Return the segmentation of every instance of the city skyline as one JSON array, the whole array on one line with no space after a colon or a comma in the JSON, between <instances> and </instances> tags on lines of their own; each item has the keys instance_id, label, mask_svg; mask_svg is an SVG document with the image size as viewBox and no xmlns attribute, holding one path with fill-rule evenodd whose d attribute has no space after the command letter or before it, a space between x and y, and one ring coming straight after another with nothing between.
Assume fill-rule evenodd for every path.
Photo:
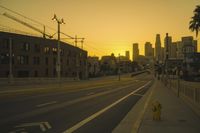
<instances>
[{"instance_id":1,"label":"city skyline","mask_svg":"<svg viewBox=\"0 0 200 133\"><path fill-rule=\"evenodd\" d=\"M132 43L136 42L139 44L140 54L144 55L144 45L147 41L152 43L155 48L155 35L160 33L161 39L161 45L164 46L164 38L166 33L173 37L173 42L180 40L181 37L186 36L193 36L195 40L195 33L192 33L188 28L190 19L193 15L193 11L198 2L197 0L192 0L162 1L154 0L154 2L145 1L145 0L139 2L127 0L125 1L120 0L116 1L111 0L109 1L101 1L96 2L89 0L85 1L84 3L80 1L62 1L56 2L53 0L48 1L48 6L43 6L47 3L43 1L31 1L19 0L20 1L1 0L0 4L22 14L56 29L56 24L51 19L54 13L65 20L66 24L61 26L61 30L66 33L73 36L83 37L85 38L84 47L89 53L89 55L94 55L98 56L109 55L113 52L116 56L119 53L123 55L124 51L130 51L130 55L132 55ZM5 18L4 16L0 15L1 19L1 25L5 25L19 29L23 29L29 32L33 32L31 30L12 21ZM1 14L5 12L5 10L0 9ZM56 31L49 30L49 32L54 32Z\"/></svg>"}]
</instances>

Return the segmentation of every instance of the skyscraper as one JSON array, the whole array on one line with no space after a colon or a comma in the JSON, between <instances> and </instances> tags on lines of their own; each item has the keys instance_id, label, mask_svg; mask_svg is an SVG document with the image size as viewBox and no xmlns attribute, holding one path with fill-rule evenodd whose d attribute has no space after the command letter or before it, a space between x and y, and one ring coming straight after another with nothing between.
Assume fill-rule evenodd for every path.
<instances>
[{"instance_id":1,"label":"skyscraper","mask_svg":"<svg viewBox=\"0 0 200 133\"><path fill-rule=\"evenodd\" d=\"M130 59L130 55L129 51L125 51L125 56L129 61Z\"/></svg>"},{"instance_id":2,"label":"skyscraper","mask_svg":"<svg viewBox=\"0 0 200 133\"><path fill-rule=\"evenodd\" d=\"M152 45L150 42L146 42L145 45L145 56L148 57L153 57L154 56L153 52L154 48L153 50Z\"/></svg>"},{"instance_id":3,"label":"skyscraper","mask_svg":"<svg viewBox=\"0 0 200 133\"><path fill-rule=\"evenodd\" d=\"M133 43L133 61L137 60L138 56L139 56L139 52L138 43Z\"/></svg>"},{"instance_id":4,"label":"skyscraper","mask_svg":"<svg viewBox=\"0 0 200 133\"><path fill-rule=\"evenodd\" d=\"M172 48L172 37L171 36L168 36L168 40L166 39L166 36L164 40L164 60L166 59L166 52L168 50L168 56L169 58L172 58L172 50L173 48ZM167 41L168 41L168 42ZM167 44L168 43L168 44Z\"/></svg>"},{"instance_id":5,"label":"skyscraper","mask_svg":"<svg viewBox=\"0 0 200 133\"><path fill-rule=\"evenodd\" d=\"M161 45L160 34L157 34L156 36L155 49L155 57L156 61L160 61L161 59Z\"/></svg>"},{"instance_id":6,"label":"skyscraper","mask_svg":"<svg viewBox=\"0 0 200 133\"><path fill-rule=\"evenodd\" d=\"M177 58L177 42L172 42L170 52L170 56L168 57L173 58Z\"/></svg>"},{"instance_id":7,"label":"skyscraper","mask_svg":"<svg viewBox=\"0 0 200 133\"><path fill-rule=\"evenodd\" d=\"M183 59L184 58L183 51L183 45L182 41L178 41L176 42L177 46L177 58L179 59Z\"/></svg>"}]
</instances>

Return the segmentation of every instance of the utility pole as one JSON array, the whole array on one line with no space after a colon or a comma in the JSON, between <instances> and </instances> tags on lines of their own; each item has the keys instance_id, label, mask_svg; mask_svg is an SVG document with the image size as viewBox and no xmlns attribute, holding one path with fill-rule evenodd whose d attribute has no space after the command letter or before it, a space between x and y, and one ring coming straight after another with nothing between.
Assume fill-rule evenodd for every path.
<instances>
[{"instance_id":1,"label":"utility pole","mask_svg":"<svg viewBox=\"0 0 200 133\"><path fill-rule=\"evenodd\" d=\"M61 51L60 46L60 24L65 24L63 19L58 19L56 15L54 13L54 18L53 16L52 20L56 20L58 25L58 39L57 54L57 62L56 66L57 74L58 81L60 82L61 74L61 67L60 52L61 52L60 49Z\"/></svg>"},{"instance_id":2,"label":"utility pole","mask_svg":"<svg viewBox=\"0 0 200 133\"><path fill-rule=\"evenodd\" d=\"M81 49L83 49L83 43L85 38L82 38L81 43Z\"/></svg>"},{"instance_id":3,"label":"utility pole","mask_svg":"<svg viewBox=\"0 0 200 133\"><path fill-rule=\"evenodd\" d=\"M75 45L77 48L77 35L75 35Z\"/></svg>"},{"instance_id":4,"label":"utility pole","mask_svg":"<svg viewBox=\"0 0 200 133\"><path fill-rule=\"evenodd\" d=\"M79 80L79 55L80 57L79 52L76 56L76 72L77 80Z\"/></svg>"},{"instance_id":5,"label":"utility pole","mask_svg":"<svg viewBox=\"0 0 200 133\"><path fill-rule=\"evenodd\" d=\"M78 42L82 43L81 44L81 49L83 49L83 45L84 41L85 38L78 38L76 34L74 40L75 38L75 47L78 47ZM80 40L80 41L79 42L79 40Z\"/></svg>"},{"instance_id":6,"label":"utility pole","mask_svg":"<svg viewBox=\"0 0 200 133\"><path fill-rule=\"evenodd\" d=\"M9 83L12 83L13 79L12 65L12 54L13 56L12 51L12 40L13 39L9 38Z\"/></svg>"},{"instance_id":7,"label":"utility pole","mask_svg":"<svg viewBox=\"0 0 200 133\"><path fill-rule=\"evenodd\" d=\"M118 72L118 81L122 80L121 79L120 74L121 73L120 70L120 54L118 54L119 58L119 59Z\"/></svg>"},{"instance_id":8,"label":"utility pole","mask_svg":"<svg viewBox=\"0 0 200 133\"><path fill-rule=\"evenodd\" d=\"M177 69L177 97L181 96L180 95L180 68L182 67L178 66Z\"/></svg>"},{"instance_id":9,"label":"utility pole","mask_svg":"<svg viewBox=\"0 0 200 133\"><path fill-rule=\"evenodd\" d=\"M169 54L168 56L169 52L168 45L169 47L168 40L168 33L166 33L166 52L165 65L164 69L166 70L166 84L167 86L168 74L168 66L167 63L168 65L168 60Z\"/></svg>"}]
</instances>

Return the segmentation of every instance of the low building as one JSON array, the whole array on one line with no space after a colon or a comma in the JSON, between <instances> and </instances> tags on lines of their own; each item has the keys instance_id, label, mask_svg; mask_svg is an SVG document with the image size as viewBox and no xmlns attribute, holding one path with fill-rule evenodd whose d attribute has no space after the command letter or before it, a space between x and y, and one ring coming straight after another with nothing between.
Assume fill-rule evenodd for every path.
<instances>
[{"instance_id":1,"label":"low building","mask_svg":"<svg viewBox=\"0 0 200 133\"><path fill-rule=\"evenodd\" d=\"M143 56L144 55L139 55L137 60L135 61L139 63L138 64L142 65L145 69L147 66L153 66L154 62L154 60L150 57L151 58L147 57Z\"/></svg>"},{"instance_id":2,"label":"low building","mask_svg":"<svg viewBox=\"0 0 200 133\"><path fill-rule=\"evenodd\" d=\"M125 56L119 56L117 59L117 63L118 65L116 66L120 67L120 72L123 73L127 73L132 72L132 67L131 60L130 60Z\"/></svg>"},{"instance_id":3,"label":"low building","mask_svg":"<svg viewBox=\"0 0 200 133\"><path fill-rule=\"evenodd\" d=\"M100 76L100 64L99 57L94 56L94 57L89 56L88 59L88 71L89 77L96 77Z\"/></svg>"},{"instance_id":4,"label":"low building","mask_svg":"<svg viewBox=\"0 0 200 133\"><path fill-rule=\"evenodd\" d=\"M111 54L111 56L107 55L109 56L102 56L101 61L100 59L101 70L101 74L106 75L112 75L117 74L117 62L115 57L114 54Z\"/></svg>"},{"instance_id":5,"label":"low building","mask_svg":"<svg viewBox=\"0 0 200 133\"><path fill-rule=\"evenodd\" d=\"M188 80L192 79L190 80L194 80L197 76L200 80L200 53L194 52L196 53L191 53L185 54L185 58L183 62L184 66L183 64L183 71L184 77L188 79Z\"/></svg>"},{"instance_id":6,"label":"low building","mask_svg":"<svg viewBox=\"0 0 200 133\"><path fill-rule=\"evenodd\" d=\"M12 60L12 69L11 67L13 77L56 77L57 75L56 69L57 59L57 40L41 38L42 37L37 37L18 34L5 32L0 32L0 77L8 77L10 72L9 65L10 67L10 60ZM60 42L61 47L61 73L61 77L78 77L81 79L87 78L87 52L79 48L63 42ZM10 57L10 51L12 56Z\"/></svg>"}]
</instances>

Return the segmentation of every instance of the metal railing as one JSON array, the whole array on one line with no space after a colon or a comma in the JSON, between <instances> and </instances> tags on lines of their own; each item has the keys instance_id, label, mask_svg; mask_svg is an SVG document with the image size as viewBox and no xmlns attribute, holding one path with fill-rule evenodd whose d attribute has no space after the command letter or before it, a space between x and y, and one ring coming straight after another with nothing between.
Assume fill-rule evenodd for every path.
<instances>
[{"instance_id":1,"label":"metal railing","mask_svg":"<svg viewBox=\"0 0 200 133\"><path fill-rule=\"evenodd\" d=\"M192 106L198 109L200 109L200 83L198 82L191 82L185 81L180 79L176 76L169 75L167 79L167 77L166 75L162 81L163 81L163 82L166 86L167 87L173 90L178 97L181 97L185 99L183 100L185 100L192 104Z\"/></svg>"}]
</instances>

